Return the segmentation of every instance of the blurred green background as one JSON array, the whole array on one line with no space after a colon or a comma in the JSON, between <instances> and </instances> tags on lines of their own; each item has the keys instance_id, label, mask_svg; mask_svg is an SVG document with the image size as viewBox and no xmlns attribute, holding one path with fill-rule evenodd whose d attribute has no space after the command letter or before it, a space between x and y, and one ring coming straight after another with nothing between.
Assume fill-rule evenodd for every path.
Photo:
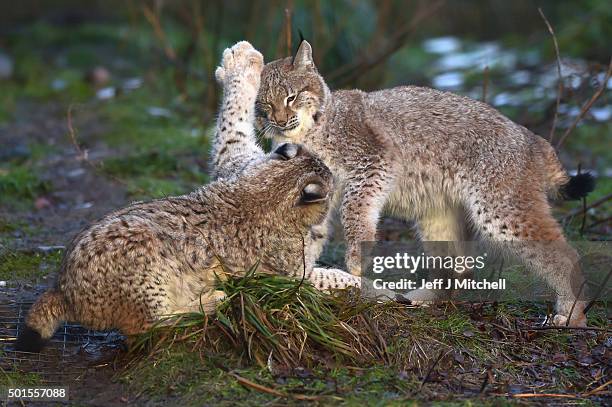
<instances>
[{"instance_id":1,"label":"blurred green background","mask_svg":"<svg viewBox=\"0 0 612 407\"><path fill-rule=\"evenodd\" d=\"M300 31L313 45L316 62L333 89L357 87L367 90L405 84L431 86L487 101L517 122L549 139L554 122L556 144L579 117L580 122L559 148L559 153L568 170L589 169L599 177L599 187L587 202L605 201L589 211L583 228L581 218L573 218L581 203L569 203L557 209L570 234L579 228L590 240L609 237L612 163L610 80L604 81L612 47L612 8L607 0L563 1L398 1L394 0L296 1L112 1L28 1L0 3L0 242L6 247L62 245L84 224L131 200L183 193L207 182L207 154L220 92L211 76L224 48L245 38L263 53L267 61L286 55L297 46ZM558 76L553 40L537 8L541 7L555 31L560 50L563 88L557 110ZM581 107L601 88L601 95L588 111L581 113Z\"/></svg>"}]
</instances>

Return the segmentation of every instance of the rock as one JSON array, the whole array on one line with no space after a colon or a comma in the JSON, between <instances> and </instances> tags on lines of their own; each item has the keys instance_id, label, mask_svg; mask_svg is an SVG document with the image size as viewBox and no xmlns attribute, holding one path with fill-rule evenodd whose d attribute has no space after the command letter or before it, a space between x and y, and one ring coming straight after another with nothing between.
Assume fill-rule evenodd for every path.
<instances>
[{"instance_id":1,"label":"rock","mask_svg":"<svg viewBox=\"0 0 612 407\"><path fill-rule=\"evenodd\" d=\"M109 70L102 66L98 66L86 73L86 80L90 83L96 87L101 87L109 83L111 79L111 74Z\"/></svg>"},{"instance_id":2,"label":"rock","mask_svg":"<svg viewBox=\"0 0 612 407\"><path fill-rule=\"evenodd\" d=\"M35 201L34 206L35 204L35 208L39 210L52 206L51 202L47 198L43 197L38 197Z\"/></svg>"},{"instance_id":3,"label":"rock","mask_svg":"<svg viewBox=\"0 0 612 407\"><path fill-rule=\"evenodd\" d=\"M10 160L17 159L26 159L30 157L31 151L27 145L23 144L18 144L11 146L5 146L6 148L0 149L0 161Z\"/></svg>"},{"instance_id":4,"label":"rock","mask_svg":"<svg viewBox=\"0 0 612 407\"><path fill-rule=\"evenodd\" d=\"M7 80L11 78L13 74L14 68L14 64L12 58L5 54L0 52L0 80Z\"/></svg>"},{"instance_id":5,"label":"rock","mask_svg":"<svg viewBox=\"0 0 612 407\"><path fill-rule=\"evenodd\" d=\"M96 92L96 97L101 100L106 100L114 98L116 94L116 89L113 87L107 87L101 89Z\"/></svg>"}]
</instances>

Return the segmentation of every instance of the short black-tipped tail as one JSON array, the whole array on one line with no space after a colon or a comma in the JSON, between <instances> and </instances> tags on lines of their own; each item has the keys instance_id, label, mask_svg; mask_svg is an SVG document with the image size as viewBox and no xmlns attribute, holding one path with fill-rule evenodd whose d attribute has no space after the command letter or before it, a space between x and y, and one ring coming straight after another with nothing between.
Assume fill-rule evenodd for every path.
<instances>
[{"instance_id":1,"label":"short black-tipped tail","mask_svg":"<svg viewBox=\"0 0 612 407\"><path fill-rule=\"evenodd\" d=\"M41 352L47 343L47 340L43 339L40 333L25 324L24 328L18 337L14 347L15 351L28 352Z\"/></svg>"},{"instance_id":2,"label":"short black-tipped tail","mask_svg":"<svg viewBox=\"0 0 612 407\"><path fill-rule=\"evenodd\" d=\"M590 172L584 172L570 177L569 182L561 186L559 191L563 199L568 200L578 200L585 197L594 190L595 186L595 179Z\"/></svg>"}]
</instances>

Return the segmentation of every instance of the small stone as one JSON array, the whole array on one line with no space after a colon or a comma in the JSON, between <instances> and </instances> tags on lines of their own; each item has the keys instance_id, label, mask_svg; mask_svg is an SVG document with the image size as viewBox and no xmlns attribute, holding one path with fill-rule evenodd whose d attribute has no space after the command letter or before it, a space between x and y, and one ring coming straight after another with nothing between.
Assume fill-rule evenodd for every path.
<instances>
[{"instance_id":1,"label":"small stone","mask_svg":"<svg viewBox=\"0 0 612 407\"><path fill-rule=\"evenodd\" d=\"M37 249L39 251L46 254L47 253L49 253L60 250L63 250L67 247L60 245L55 245L53 246L38 246Z\"/></svg>"},{"instance_id":2,"label":"small stone","mask_svg":"<svg viewBox=\"0 0 612 407\"><path fill-rule=\"evenodd\" d=\"M122 86L123 90L127 91L134 90L142 86L143 82L144 81L140 78L136 77L137 78L132 78L125 80Z\"/></svg>"},{"instance_id":3,"label":"small stone","mask_svg":"<svg viewBox=\"0 0 612 407\"><path fill-rule=\"evenodd\" d=\"M50 201L47 198L43 197L38 197L35 201L35 203L34 204L36 209L40 210L51 206L52 205Z\"/></svg>"},{"instance_id":4,"label":"small stone","mask_svg":"<svg viewBox=\"0 0 612 407\"><path fill-rule=\"evenodd\" d=\"M1 53L0 54L0 80L7 80L11 78L13 74L14 68L14 64L12 58L5 54Z\"/></svg>"},{"instance_id":5,"label":"small stone","mask_svg":"<svg viewBox=\"0 0 612 407\"><path fill-rule=\"evenodd\" d=\"M6 160L17 159L26 159L30 157L31 152L28 146L24 144L18 144L13 146L7 146L0 150L0 161Z\"/></svg>"},{"instance_id":6,"label":"small stone","mask_svg":"<svg viewBox=\"0 0 612 407\"><path fill-rule=\"evenodd\" d=\"M158 107L152 106L147 109L148 114L154 117L162 117L169 118L173 115L172 114L168 109L160 107Z\"/></svg>"},{"instance_id":7,"label":"small stone","mask_svg":"<svg viewBox=\"0 0 612 407\"><path fill-rule=\"evenodd\" d=\"M86 73L86 80L90 83L96 87L101 87L109 83L111 79L111 74L108 69L102 66L98 66Z\"/></svg>"},{"instance_id":8,"label":"small stone","mask_svg":"<svg viewBox=\"0 0 612 407\"><path fill-rule=\"evenodd\" d=\"M96 92L96 97L101 100L106 100L114 98L116 94L116 91L114 87L108 87L100 89Z\"/></svg>"}]
</instances>

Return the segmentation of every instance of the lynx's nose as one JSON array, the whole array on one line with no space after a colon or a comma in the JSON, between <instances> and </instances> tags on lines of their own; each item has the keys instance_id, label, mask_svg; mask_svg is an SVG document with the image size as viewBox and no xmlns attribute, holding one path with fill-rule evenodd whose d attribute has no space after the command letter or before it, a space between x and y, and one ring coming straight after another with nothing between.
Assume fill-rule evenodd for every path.
<instances>
[{"instance_id":1,"label":"lynx's nose","mask_svg":"<svg viewBox=\"0 0 612 407\"><path fill-rule=\"evenodd\" d=\"M288 160L296 157L302 153L303 149L301 145L290 143L284 143L276 148L271 155L272 159L284 160Z\"/></svg>"}]
</instances>

